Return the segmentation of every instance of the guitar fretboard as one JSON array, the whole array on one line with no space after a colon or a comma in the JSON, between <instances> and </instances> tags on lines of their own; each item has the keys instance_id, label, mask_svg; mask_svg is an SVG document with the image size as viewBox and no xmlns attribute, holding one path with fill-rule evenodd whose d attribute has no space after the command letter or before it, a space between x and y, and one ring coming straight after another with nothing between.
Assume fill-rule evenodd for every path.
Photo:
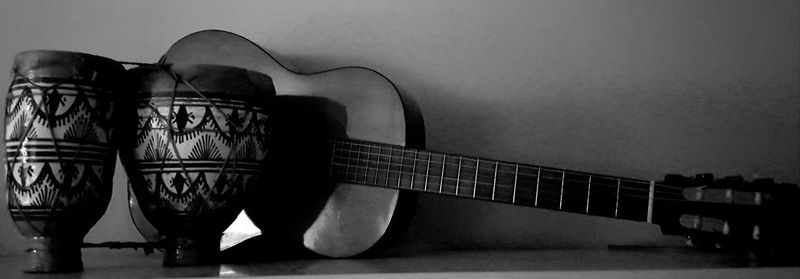
<instances>
[{"instance_id":1,"label":"guitar fretboard","mask_svg":"<svg viewBox=\"0 0 800 279\"><path fill-rule=\"evenodd\" d=\"M411 149L393 145L347 140L329 141L331 154L330 177L341 182L448 195L539 208L652 223L654 203L656 199L675 199L682 195L680 191L649 181L581 172L467 156Z\"/></svg>"}]
</instances>

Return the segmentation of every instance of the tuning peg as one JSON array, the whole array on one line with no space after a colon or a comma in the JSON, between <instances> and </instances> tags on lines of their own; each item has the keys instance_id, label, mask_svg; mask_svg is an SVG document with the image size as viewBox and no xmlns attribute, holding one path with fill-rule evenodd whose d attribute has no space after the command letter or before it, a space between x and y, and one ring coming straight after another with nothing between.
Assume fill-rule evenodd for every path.
<instances>
[{"instance_id":1,"label":"tuning peg","mask_svg":"<svg viewBox=\"0 0 800 279\"><path fill-rule=\"evenodd\" d=\"M708 186L713 185L714 181L714 177L713 174L709 173L701 173L703 174L699 174L695 175L693 182L694 186Z\"/></svg>"}]
</instances>

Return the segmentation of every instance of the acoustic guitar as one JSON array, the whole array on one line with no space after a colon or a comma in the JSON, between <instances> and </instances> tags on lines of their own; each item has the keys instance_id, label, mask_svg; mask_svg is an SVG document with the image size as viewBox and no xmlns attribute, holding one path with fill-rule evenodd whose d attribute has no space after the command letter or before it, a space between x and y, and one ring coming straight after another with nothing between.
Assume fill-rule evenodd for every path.
<instances>
[{"instance_id":1,"label":"acoustic guitar","mask_svg":"<svg viewBox=\"0 0 800 279\"><path fill-rule=\"evenodd\" d=\"M168 64L215 64L240 67L265 73L273 78L278 97L272 118L273 128L268 181L253 194L245 210L254 223L263 231L283 236L317 254L332 257L348 257L368 254L390 244L405 228L415 207L417 193L429 193L657 224L665 233L720 236L735 243L762 243L764 239L785 239L797 231L788 230L769 213L795 208L791 205L769 206L774 195L753 190L776 185L766 180L746 182L740 178L714 179L706 174L692 178L669 176L662 182L634 179L424 150L424 131L421 113L411 98L400 93L391 81L374 70L358 67L347 67L309 74L298 73L286 68L258 45L236 34L217 30L207 30L188 35L171 46L159 63ZM796 187L784 187L796 192Z\"/></svg>"}]
</instances>

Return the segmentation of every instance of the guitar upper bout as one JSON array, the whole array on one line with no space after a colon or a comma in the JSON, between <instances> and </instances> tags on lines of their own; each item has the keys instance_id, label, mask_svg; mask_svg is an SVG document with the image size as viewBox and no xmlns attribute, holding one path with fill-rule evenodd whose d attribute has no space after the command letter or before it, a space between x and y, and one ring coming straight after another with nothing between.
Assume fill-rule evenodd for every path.
<instances>
[{"instance_id":1,"label":"guitar upper bout","mask_svg":"<svg viewBox=\"0 0 800 279\"><path fill-rule=\"evenodd\" d=\"M349 138L419 148L424 148L424 132L422 117L413 101L406 97L402 97L394 85L386 77L371 69L356 67L348 67L310 74L300 74L285 68L269 54L251 41L231 33L215 30L207 30L188 35L174 44L161 60L165 63L221 64L259 71L273 77L278 96L271 120L273 130L270 154L269 180L253 194L246 210L256 225L276 241L287 238L318 254L334 257L354 256L378 249L388 243L403 231L410 218L416 199L415 193L350 184L336 184L326 178L329 159L322 146L325 140L333 138Z\"/></svg>"}]
</instances>

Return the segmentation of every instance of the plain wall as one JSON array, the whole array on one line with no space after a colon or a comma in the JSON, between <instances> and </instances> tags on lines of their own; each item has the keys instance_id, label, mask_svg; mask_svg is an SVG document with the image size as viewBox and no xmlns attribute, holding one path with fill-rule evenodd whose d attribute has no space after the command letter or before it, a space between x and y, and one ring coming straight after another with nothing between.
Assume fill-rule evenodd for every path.
<instances>
[{"instance_id":1,"label":"plain wall","mask_svg":"<svg viewBox=\"0 0 800 279\"><path fill-rule=\"evenodd\" d=\"M772 177L780 181L800 183L800 11L799 1L640 1L636 0L578 1L182 1L0 1L0 66L10 70L15 53L30 49L54 49L86 52L126 61L155 62L173 42L194 31L212 28L236 32L258 43L296 70L308 72L353 64L379 70L418 102L425 117L428 149L658 181L664 174L712 172L719 176L741 174L747 178ZM599 247L610 244L673 244L677 239L664 237L651 225L441 197L423 196L413 226L399 247L460 248ZM128 217L124 175L118 170L114 180L114 196L108 212L87 236L87 241L142 241ZM0 254L21 254L23 241L7 213L5 199L0 206ZM10 78L1 78L0 87L7 88Z\"/></svg>"}]
</instances>

